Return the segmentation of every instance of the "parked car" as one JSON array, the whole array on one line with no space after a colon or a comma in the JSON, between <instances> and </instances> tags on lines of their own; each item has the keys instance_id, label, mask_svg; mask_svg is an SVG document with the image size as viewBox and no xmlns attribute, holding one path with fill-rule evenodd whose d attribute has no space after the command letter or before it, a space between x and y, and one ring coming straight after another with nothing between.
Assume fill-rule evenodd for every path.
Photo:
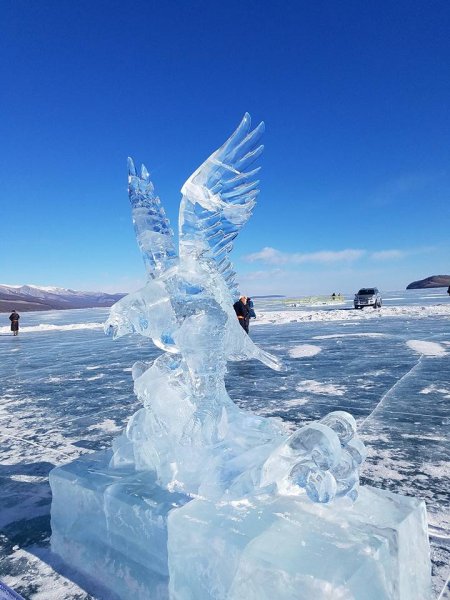
<instances>
[{"instance_id":1,"label":"parked car","mask_svg":"<svg viewBox=\"0 0 450 600\"><path fill-rule=\"evenodd\" d=\"M355 309L361 309L367 306L372 306L373 308L377 308L381 307L382 303L382 298L380 293L377 288L362 288L355 294L354 301L354 305Z\"/></svg>"}]
</instances>

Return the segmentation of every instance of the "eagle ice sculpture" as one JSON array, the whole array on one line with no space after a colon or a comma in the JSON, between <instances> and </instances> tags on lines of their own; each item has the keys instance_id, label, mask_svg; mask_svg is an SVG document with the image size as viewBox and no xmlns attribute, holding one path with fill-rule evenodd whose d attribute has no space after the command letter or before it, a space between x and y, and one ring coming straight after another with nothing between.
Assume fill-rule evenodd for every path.
<instances>
[{"instance_id":1,"label":"eagle ice sculpture","mask_svg":"<svg viewBox=\"0 0 450 600\"><path fill-rule=\"evenodd\" d=\"M152 363L137 363L132 367L136 393L145 406L132 416L123 435L114 441L111 467L153 471L161 487L215 499L236 498L263 493L291 495L306 494L315 502L329 502L336 497L356 498L359 481L359 468L365 457L364 444L356 437L356 425L352 416L344 412L334 412L288 436L280 423L237 408L229 396L224 383L227 361L256 359L275 370L284 370L281 360L257 347L238 322L232 305L239 294L229 256L236 236L251 216L259 190L257 161L263 150L260 140L264 131L263 122L252 130L250 116L246 114L232 136L198 168L183 185L179 217L179 247L177 253L173 232L144 165L138 174L131 158L128 164L129 195L137 241L145 262L148 280L142 289L123 298L112 307L104 330L115 338L134 332L151 339L164 353Z\"/></svg>"}]
</instances>

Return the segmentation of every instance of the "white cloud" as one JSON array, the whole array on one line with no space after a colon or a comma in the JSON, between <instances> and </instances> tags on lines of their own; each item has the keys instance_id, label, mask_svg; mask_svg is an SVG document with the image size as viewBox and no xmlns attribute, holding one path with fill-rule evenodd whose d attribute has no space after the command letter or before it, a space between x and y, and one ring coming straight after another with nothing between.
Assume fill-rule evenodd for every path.
<instances>
[{"instance_id":1,"label":"white cloud","mask_svg":"<svg viewBox=\"0 0 450 600\"><path fill-rule=\"evenodd\" d=\"M357 249L348 249L337 251L324 250L312 253L285 253L270 247L265 247L260 251L244 256L243 260L250 262L260 261L267 264L278 265L294 264L317 263L321 263L325 264L345 261L348 262L356 260L367 254L365 250Z\"/></svg>"},{"instance_id":2,"label":"white cloud","mask_svg":"<svg viewBox=\"0 0 450 600\"><path fill-rule=\"evenodd\" d=\"M370 254L369 258L373 260L394 260L403 259L412 256L422 255L430 253L436 251L435 247L430 246L428 247L412 248L405 250L394 249L377 251Z\"/></svg>"},{"instance_id":3,"label":"white cloud","mask_svg":"<svg viewBox=\"0 0 450 600\"><path fill-rule=\"evenodd\" d=\"M389 249L370 252L364 249L347 249L335 251L323 250L311 253L293 253L283 252L271 247L264 247L263 250L243 256L242 259L247 262L261 262L268 265L278 265L321 264L323 265L340 263L351 263L366 257L373 261L390 261L403 259L411 256L429 253L436 249L432 247L427 247L403 250L397 249Z\"/></svg>"},{"instance_id":4,"label":"white cloud","mask_svg":"<svg viewBox=\"0 0 450 600\"><path fill-rule=\"evenodd\" d=\"M282 264L284 254L276 249L269 247L265 247L258 252L252 253L244 256L243 260L250 262L262 261L271 264Z\"/></svg>"},{"instance_id":5,"label":"white cloud","mask_svg":"<svg viewBox=\"0 0 450 600\"><path fill-rule=\"evenodd\" d=\"M410 252L393 249L391 250L386 250L374 252L369 257L374 260L383 260L400 259L404 258L410 254Z\"/></svg>"}]
</instances>

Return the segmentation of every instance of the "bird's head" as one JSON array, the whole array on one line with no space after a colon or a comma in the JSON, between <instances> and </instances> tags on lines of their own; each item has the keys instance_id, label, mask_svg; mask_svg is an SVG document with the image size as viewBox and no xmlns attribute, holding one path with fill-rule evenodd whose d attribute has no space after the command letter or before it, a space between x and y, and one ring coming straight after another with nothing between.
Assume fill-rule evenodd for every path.
<instances>
[{"instance_id":1,"label":"bird's head","mask_svg":"<svg viewBox=\"0 0 450 600\"><path fill-rule=\"evenodd\" d=\"M156 346L166 351L174 353L178 351L172 336L177 327L177 323L169 296L163 283L157 280L150 280L145 287L124 297L111 307L110 314L104 325L104 330L107 335L112 335L114 339L133 333L137 333L152 340Z\"/></svg>"}]
</instances>

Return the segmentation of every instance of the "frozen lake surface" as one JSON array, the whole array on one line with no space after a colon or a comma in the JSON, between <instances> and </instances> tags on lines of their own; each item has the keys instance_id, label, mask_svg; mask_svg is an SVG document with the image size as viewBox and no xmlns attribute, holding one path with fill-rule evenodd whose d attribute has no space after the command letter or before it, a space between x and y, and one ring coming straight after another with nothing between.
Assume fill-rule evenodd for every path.
<instances>
[{"instance_id":1,"label":"frozen lake surface","mask_svg":"<svg viewBox=\"0 0 450 600\"><path fill-rule=\"evenodd\" d=\"M284 358L290 370L278 374L256 362L230 363L227 384L231 396L241 407L281 419L292 429L337 409L353 413L369 450L362 481L403 494L421 497L427 502L432 550L434 598L438 598L450 571L450 299L443 289L385 293L381 310L354 311L351 297L341 303L287 303L280 299L254 299L258 319L251 322L251 336L258 345ZM48 470L87 452L107 448L139 406L132 389L131 366L137 360L148 360L160 354L148 341L137 336L113 341L105 336L101 328L109 309L23 313L20 336L12 337L7 326L0 327L0 491L0 579L30 600L89 600L76 573L71 573L49 552L51 494L48 482Z\"/></svg>"}]
</instances>

